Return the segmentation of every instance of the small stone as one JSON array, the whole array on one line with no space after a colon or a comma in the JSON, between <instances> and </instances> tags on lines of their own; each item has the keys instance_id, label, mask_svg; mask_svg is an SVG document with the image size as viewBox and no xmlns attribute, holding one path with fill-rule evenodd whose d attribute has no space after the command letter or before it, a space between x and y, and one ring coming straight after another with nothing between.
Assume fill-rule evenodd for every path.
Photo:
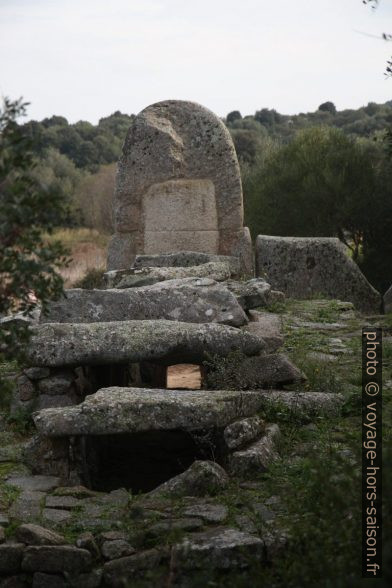
<instances>
[{"instance_id":1,"label":"small stone","mask_svg":"<svg viewBox=\"0 0 392 588\"><path fill-rule=\"evenodd\" d=\"M46 378L39 380L38 387L41 394L52 395L61 395L66 394L71 391L72 384L74 380L74 376L72 372L65 372L56 373Z\"/></svg>"},{"instance_id":2,"label":"small stone","mask_svg":"<svg viewBox=\"0 0 392 588\"><path fill-rule=\"evenodd\" d=\"M21 564L24 545L20 543L5 543L0 545L0 574L6 574L17 573L20 569Z\"/></svg>"},{"instance_id":3,"label":"small stone","mask_svg":"<svg viewBox=\"0 0 392 588\"><path fill-rule=\"evenodd\" d=\"M215 494L223 490L228 485L228 476L224 469L215 462L207 461L195 461L186 471L162 484L148 494L150 495L159 494L168 494L174 496L202 496Z\"/></svg>"},{"instance_id":4,"label":"small stone","mask_svg":"<svg viewBox=\"0 0 392 588\"><path fill-rule=\"evenodd\" d=\"M5 533L4 528L0 526L0 544L4 543L5 541Z\"/></svg>"},{"instance_id":5,"label":"small stone","mask_svg":"<svg viewBox=\"0 0 392 588\"><path fill-rule=\"evenodd\" d=\"M35 388L29 378L22 374L17 380L17 384L19 395L19 399L23 401L28 401L33 399L35 395Z\"/></svg>"},{"instance_id":6,"label":"small stone","mask_svg":"<svg viewBox=\"0 0 392 588\"><path fill-rule=\"evenodd\" d=\"M223 433L225 442L229 449L235 449L245 445L261 435L265 428L265 423L261 418L256 416L257 417L250 417L236 421L225 428Z\"/></svg>"},{"instance_id":7,"label":"small stone","mask_svg":"<svg viewBox=\"0 0 392 588\"><path fill-rule=\"evenodd\" d=\"M65 573L68 588L99 588L101 585L103 570L101 569L96 569L91 572L76 575L69 573Z\"/></svg>"},{"instance_id":8,"label":"small stone","mask_svg":"<svg viewBox=\"0 0 392 588\"><path fill-rule=\"evenodd\" d=\"M67 572L78 573L90 570L92 561L91 554L86 550L71 546L30 546L25 549L21 568L25 571L37 571L50 573Z\"/></svg>"},{"instance_id":9,"label":"small stone","mask_svg":"<svg viewBox=\"0 0 392 588\"><path fill-rule=\"evenodd\" d=\"M135 553L135 549L126 541L121 539L106 541L102 544L101 550L103 557L107 560L112 560L131 555Z\"/></svg>"},{"instance_id":10,"label":"small stone","mask_svg":"<svg viewBox=\"0 0 392 588\"><path fill-rule=\"evenodd\" d=\"M18 476L12 477L6 480L6 483L9 485L15 486L23 490L36 491L47 492L52 490L61 483L59 478L52 476L34 475L36 476Z\"/></svg>"},{"instance_id":11,"label":"small stone","mask_svg":"<svg viewBox=\"0 0 392 588\"><path fill-rule=\"evenodd\" d=\"M76 541L76 546L79 548L88 550L91 554L94 559L99 559L100 553L98 546L95 540L94 535L90 532L85 532L78 537Z\"/></svg>"},{"instance_id":12,"label":"small stone","mask_svg":"<svg viewBox=\"0 0 392 588\"><path fill-rule=\"evenodd\" d=\"M162 535L166 535L172 531L178 530L185 531L194 531L200 529L203 525L202 520L197 518L186 518L182 519L172 519L159 522L152 526L148 530L148 536L153 537L157 537Z\"/></svg>"},{"instance_id":13,"label":"small stone","mask_svg":"<svg viewBox=\"0 0 392 588\"><path fill-rule=\"evenodd\" d=\"M82 501L78 499L71 496L47 496L45 504L47 508L52 508L66 510L70 510L77 507L83 505Z\"/></svg>"},{"instance_id":14,"label":"small stone","mask_svg":"<svg viewBox=\"0 0 392 588\"><path fill-rule=\"evenodd\" d=\"M200 533L198 533L186 538L180 543L174 546L174 555L177 566L182 570L211 568L216 569L242 568L250 565L252 561L259 560L263 561L263 543L261 539L250 534L236 529L223 527Z\"/></svg>"},{"instance_id":15,"label":"small stone","mask_svg":"<svg viewBox=\"0 0 392 588\"><path fill-rule=\"evenodd\" d=\"M244 450L236 451L229 456L229 466L231 474L241 477L247 477L261 473L266 471L270 463L277 459L276 441L279 437L280 433L278 425L267 425L264 435L257 441Z\"/></svg>"},{"instance_id":16,"label":"small stone","mask_svg":"<svg viewBox=\"0 0 392 588\"><path fill-rule=\"evenodd\" d=\"M43 511L42 515L45 520L50 521L54 523L62 523L70 519L72 515L71 515L70 511L51 508L45 508Z\"/></svg>"},{"instance_id":17,"label":"small stone","mask_svg":"<svg viewBox=\"0 0 392 588\"><path fill-rule=\"evenodd\" d=\"M9 518L5 513L1 512L0 513L0 527L7 527L9 524Z\"/></svg>"},{"instance_id":18,"label":"small stone","mask_svg":"<svg viewBox=\"0 0 392 588\"><path fill-rule=\"evenodd\" d=\"M24 370L24 374L31 380L40 380L40 379L48 377L50 374L50 369L48 368L36 367L32 367Z\"/></svg>"},{"instance_id":19,"label":"small stone","mask_svg":"<svg viewBox=\"0 0 392 588\"><path fill-rule=\"evenodd\" d=\"M27 581L24 575L16 575L14 576L9 576L1 580L0 581L0 588L30 588L31 584Z\"/></svg>"},{"instance_id":20,"label":"small stone","mask_svg":"<svg viewBox=\"0 0 392 588\"><path fill-rule=\"evenodd\" d=\"M190 517L198 517L204 521L210 523L221 523L227 518L228 514L228 510L226 506L217 504L213 504L201 503L188 507L183 511L183 515Z\"/></svg>"},{"instance_id":21,"label":"small stone","mask_svg":"<svg viewBox=\"0 0 392 588\"><path fill-rule=\"evenodd\" d=\"M22 524L16 531L16 536L19 542L24 543L27 545L64 545L66 542L63 536L53 531L38 525L32 524Z\"/></svg>"},{"instance_id":22,"label":"small stone","mask_svg":"<svg viewBox=\"0 0 392 588\"><path fill-rule=\"evenodd\" d=\"M257 529L255 524L251 518L247 515L236 515L235 517L235 521L241 531L248 533L255 534L257 533Z\"/></svg>"},{"instance_id":23,"label":"small stone","mask_svg":"<svg viewBox=\"0 0 392 588\"><path fill-rule=\"evenodd\" d=\"M244 310L248 310L260 307L266 307L269 300L269 294L271 290L271 286L263 278L254 278L246 282L240 282L229 280L226 283L228 288L236 297L239 303Z\"/></svg>"},{"instance_id":24,"label":"small stone","mask_svg":"<svg viewBox=\"0 0 392 588\"><path fill-rule=\"evenodd\" d=\"M79 486L64 487L60 487L56 488L54 492L54 496L69 496L81 499L86 498L95 497L99 495L99 493L91 490L83 486L79 485Z\"/></svg>"},{"instance_id":25,"label":"small stone","mask_svg":"<svg viewBox=\"0 0 392 588\"><path fill-rule=\"evenodd\" d=\"M104 579L107 585L114 588L126 586L129 579L136 572L141 570L152 569L158 566L164 556L156 549L149 549L129 556L108 562L104 565Z\"/></svg>"},{"instance_id":26,"label":"small stone","mask_svg":"<svg viewBox=\"0 0 392 588\"><path fill-rule=\"evenodd\" d=\"M126 534L122 531L109 531L107 532L103 532L100 534L100 538L104 541L125 540L126 538Z\"/></svg>"},{"instance_id":27,"label":"small stone","mask_svg":"<svg viewBox=\"0 0 392 588\"><path fill-rule=\"evenodd\" d=\"M11 517L20 521L29 522L37 521L40 517L41 513L41 504L45 497L45 493L43 492L25 490L20 494L12 504L9 510Z\"/></svg>"},{"instance_id":28,"label":"small stone","mask_svg":"<svg viewBox=\"0 0 392 588\"><path fill-rule=\"evenodd\" d=\"M67 584L63 576L51 574L48 574L40 572L36 572L33 577L33 581L32 588L66 588Z\"/></svg>"}]
</instances>

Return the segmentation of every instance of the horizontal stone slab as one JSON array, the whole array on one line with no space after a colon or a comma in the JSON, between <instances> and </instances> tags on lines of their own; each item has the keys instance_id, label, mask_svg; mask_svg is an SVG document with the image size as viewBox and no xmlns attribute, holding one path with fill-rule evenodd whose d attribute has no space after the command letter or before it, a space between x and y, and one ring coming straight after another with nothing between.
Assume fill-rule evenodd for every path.
<instances>
[{"instance_id":1,"label":"horizontal stone slab","mask_svg":"<svg viewBox=\"0 0 392 588\"><path fill-rule=\"evenodd\" d=\"M319 392L308 391L304 392L273 390L268 391L260 391L260 394L266 407L268 406L280 408L285 407L297 415L306 415L307 417L322 416L333 416L339 414L344 401L343 395L339 393Z\"/></svg>"},{"instance_id":2,"label":"horizontal stone slab","mask_svg":"<svg viewBox=\"0 0 392 588\"><path fill-rule=\"evenodd\" d=\"M182 429L183 430L198 430L206 428L223 428L235 420L255 414L263 404L263 398L259 391L209 391L203 390L191 391L113 387L99 390L96 394L87 396L83 403L72 407L42 410L34 415L34 422L39 432L45 436L99 435Z\"/></svg>"},{"instance_id":3,"label":"horizontal stone slab","mask_svg":"<svg viewBox=\"0 0 392 588\"><path fill-rule=\"evenodd\" d=\"M265 346L264 342L258 337L229 326L214 324L200 324L162 320L80 323L49 323L33 327L28 353L29 360L32 365L53 367L104 364L116 364L138 362L145 360L179 363L188 362L201 363L207 354L227 355L231 350L238 350L248 355L254 355L260 352Z\"/></svg>"},{"instance_id":4,"label":"horizontal stone slab","mask_svg":"<svg viewBox=\"0 0 392 588\"><path fill-rule=\"evenodd\" d=\"M104 276L108 287L125 288L140 287L150 285L167 280L189 278L189 277L208 278L221 282L228 279L232 274L229 262L210 262L204 264L186 267L149 267L138 269L132 268L128 270L117 270L106 272Z\"/></svg>"},{"instance_id":5,"label":"horizontal stone slab","mask_svg":"<svg viewBox=\"0 0 392 588\"><path fill-rule=\"evenodd\" d=\"M180 252L145 255L137 255L134 262L134 268L159 267L180 267L199 266L209 263L220 262L224 262L229 264L232 274L240 274L240 261L238 257L212 254L193 251L178 251Z\"/></svg>"},{"instance_id":6,"label":"horizontal stone slab","mask_svg":"<svg viewBox=\"0 0 392 588\"><path fill-rule=\"evenodd\" d=\"M248 320L236 297L224 287L207 278L187 278L185 279L171 280L140 288L96 290L74 289L66 290L65 297L50 303L46 314L41 315L41 323L79 323L102 322L132 320L144 320L163 319L197 323L206 323L213 322L238 326L246 324Z\"/></svg>"}]
</instances>

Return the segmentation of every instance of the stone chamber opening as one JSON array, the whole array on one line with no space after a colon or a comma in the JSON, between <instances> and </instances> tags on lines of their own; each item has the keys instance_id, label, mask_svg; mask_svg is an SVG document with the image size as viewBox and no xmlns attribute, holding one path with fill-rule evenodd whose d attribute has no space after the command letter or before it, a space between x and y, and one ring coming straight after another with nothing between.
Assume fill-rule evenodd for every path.
<instances>
[{"instance_id":1,"label":"stone chamber opening","mask_svg":"<svg viewBox=\"0 0 392 588\"><path fill-rule=\"evenodd\" d=\"M88 435L79 439L79 454L82 458L80 463L82 483L93 490L107 492L123 487L129 490L134 494L147 492L152 490L164 482L186 470L196 460L213 460L219 462L223 460L222 446L220 442L222 432L216 431L197 431L192 433L180 430L171 430L167 431L152 431L130 434L120 434L96 436Z\"/></svg>"}]
</instances>

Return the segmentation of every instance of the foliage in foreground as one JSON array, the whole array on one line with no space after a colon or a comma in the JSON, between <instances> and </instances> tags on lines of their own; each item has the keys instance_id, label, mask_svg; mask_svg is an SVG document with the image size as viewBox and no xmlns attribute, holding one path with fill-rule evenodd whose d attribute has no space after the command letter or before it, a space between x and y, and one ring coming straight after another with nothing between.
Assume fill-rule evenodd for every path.
<instances>
[{"instance_id":1,"label":"foliage in foreground","mask_svg":"<svg viewBox=\"0 0 392 588\"><path fill-rule=\"evenodd\" d=\"M39 303L44 309L49 300L61 295L63 288L62 278L57 272L58 268L66 262L66 251L59 241L47 242L43 233L51 233L55 227L63 221L66 212L58 193L45 190L34 175L35 164L31 141L22 131L17 122L18 117L25 115L27 105L20 100L13 102L6 99L0 113L0 316L20 312L29 317ZM11 358L17 357L28 338L28 329L25 322L20 321L0 330L0 356Z\"/></svg>"}]
</instances>

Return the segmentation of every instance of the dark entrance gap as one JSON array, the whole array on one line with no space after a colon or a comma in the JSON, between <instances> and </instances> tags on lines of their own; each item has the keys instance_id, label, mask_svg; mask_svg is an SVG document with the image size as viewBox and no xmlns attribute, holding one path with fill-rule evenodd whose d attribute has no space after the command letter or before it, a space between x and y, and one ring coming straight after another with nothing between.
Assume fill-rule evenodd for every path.
<instances>
[{"instance_id":1,"label":"dark entrance gap","mask_svg":"<svg viewBox=\"0 0 392 588\"><path fill-rule=\"evenodd\" d=\"M84 454L82 475L84 484L94 490L101 491L109 491L123 487L127 488L135 494L139 492L148 492L169 479L183 472L197 459L220 461L220 445L217 441L220 437L217 432L197 432L191 433L179 430L169 431L152 431L133 434L122 434L98 436L85 436L81 441L80 446Z\"/></svg>"}]
</instances>

